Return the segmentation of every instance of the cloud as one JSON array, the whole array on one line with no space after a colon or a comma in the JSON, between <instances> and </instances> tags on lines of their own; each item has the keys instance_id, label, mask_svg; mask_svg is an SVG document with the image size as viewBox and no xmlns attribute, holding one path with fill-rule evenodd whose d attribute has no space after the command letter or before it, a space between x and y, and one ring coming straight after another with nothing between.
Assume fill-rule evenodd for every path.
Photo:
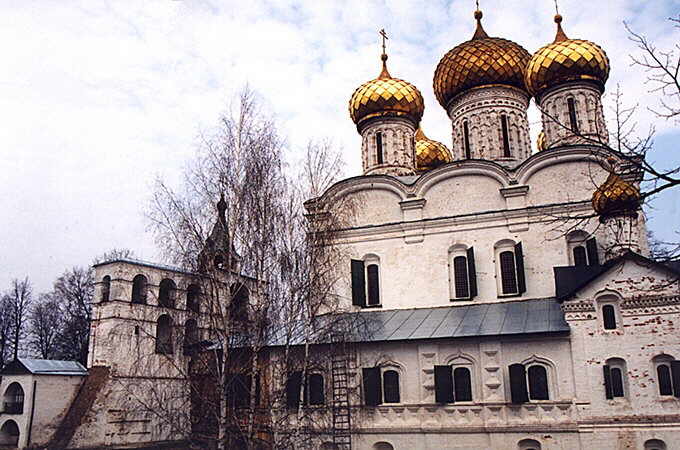
<instances>
[{"instance_id":1,"label":"cloud","mask_svg":"<svg viewBox=\"0 0 680 450\"><path fill-rule=\"evenodd\" d=\"M112 2L83 0L71 2L8 1L0 5L0 38L5 44L0 76L0 96L3 100L0 133L0 162L6 174L0 181L0 205L7 219L0 226L0 290L13 277L31 276L40 291L48 288L53 278L70 265L88 265L92 258L114 246L133 248L142 258L153 259L157 256L142 213L155 174L178 180L184 163L192 154L198 131L212 126L231 95L247 83L263 96L280 121L292 153L302 149L309 139L329 137L344 149L350 175L360 173L360 139L347 113L347 102L355 87L379 74L379 28L387 29L390 73L415 84L427 99L424 125L429 136L450 144L450 124L432 92L432 78L437 62L446 51L471 37L474 29L472 1L252 1L248 2L186 1ZM631 102L641 102L643 125L654 121L644 108L652 104L641 71L630 68L628 54L636 52L622 25L623 20L655 41L660 48L668 48L677 40L663 19L676 13L674 1L642 2L631 0L595 2L561 0L565 31L571 36L593 40L606 48L612 63L610 90L619 82ZM514 40L532 52L554 39L552 1L482 0L486 32ZM671 132L673 123L657 123L661 133Z\"/></svg>"}]
</instances>

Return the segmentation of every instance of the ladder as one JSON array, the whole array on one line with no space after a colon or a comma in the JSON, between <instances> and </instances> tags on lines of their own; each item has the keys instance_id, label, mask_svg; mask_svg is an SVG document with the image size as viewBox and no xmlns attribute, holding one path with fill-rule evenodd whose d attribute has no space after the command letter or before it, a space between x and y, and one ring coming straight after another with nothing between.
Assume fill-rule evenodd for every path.
<instances>
[{"instance_id":1,"label":"ladder","mask_svg":"<svg viewBox=\"0 0 680 450\"><path fill-rule=\"evenodd\" d=\"M338 450L351 450L351 431L350 414L348 376L349 362L349 358L345 343L341 343L336 344L331 363L333 396L332 400L333 442L337 447Z\"/></svg>"}]
</instances>

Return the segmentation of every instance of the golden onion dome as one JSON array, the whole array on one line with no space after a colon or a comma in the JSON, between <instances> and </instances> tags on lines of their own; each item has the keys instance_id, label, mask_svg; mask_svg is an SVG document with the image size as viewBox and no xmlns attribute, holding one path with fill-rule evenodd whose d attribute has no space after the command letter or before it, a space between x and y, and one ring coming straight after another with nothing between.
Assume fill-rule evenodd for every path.
<instances>
[{"instance_id":1,"label":"golden onion dome","mask_svg":"<svg viewBox=\"0 0 680 450\"><path fill-rule=\"evenodd\" d=\"M453 158L450 152L446 146L438 141L432 140L426 137L421 128L419 128L416 133L415 137L416 159L416 172L424 172L435 168L447 163L452 162Z\"/></svg>"},{"instance_id":2,"label":"golden onion dome","mask_svg":"<svg viewBox=\"0 0 680 450\"><path fill-rule=\"evenodd\" d=\"M641 197L639 188L612 172L607 179L594 193L592 197L592 205L595 211L601 216L610 216L620 214L629 214L634 212L640 207Z\"/></svg>"},{"instance_id":3,"label":"golden onion dome","mask_svg":"<svg viewBox=\"0 0 680 450\"><path fill-rule=\"evenodd\" d=\"M422 94L414 85L406 81L391 77L386 66L387 54L382 54L381 58L384 63L379 77L363 84L355 90L349 102L349 112L354 123L358 126L363 122L374 117L405 117L411 119L417 127L422 118L424 110L424 102Z\"/></svg>"},{"instance_id":4,"label":"golden onion dome","mask_svg":"<svg viewBox=\"0 0 680 450\"><path fill-rule=\"evenodd\" d=\"M604 50L596 44L586 40L568 39L561 26L562 18L559 14L554 17L557 25L557 32L554 42L540 49L532 56L526 71L525 83L532 95L539 95L550 88L565 82L586 80L595 83L602 92L605 83L608 78L610 67L609 60Z\"/></svg>"},{"instance_id":5,"label":"golden onion dome","mask_svg":"<svg viewBox=\"0 0 680 450\"><path fill-rule=\"evenodd\" d=\"M537 148L539 152L545 150L546 150L547 146L546 136L543 130L539 133L539 134L537 138Z\"/></svg>"},{"instance_id":6,"label":"golden onion dome","mask_svg":"<svg viewBox=\"0 0 680 450\"><path fill-rule=\"evenodd\" d=\"M448 109L448 104L457 94L472 88L490 85L499 85L512 86L525 91L524 76L525 69L531 56L525 49L515 42L500 38L488 36L481 25L482 11L476 10L475 15L477 27L472 39L457 46L444 55L436 69L433 82L434 91L437 99L444 108Z\"/></svg>"}]
</instances>

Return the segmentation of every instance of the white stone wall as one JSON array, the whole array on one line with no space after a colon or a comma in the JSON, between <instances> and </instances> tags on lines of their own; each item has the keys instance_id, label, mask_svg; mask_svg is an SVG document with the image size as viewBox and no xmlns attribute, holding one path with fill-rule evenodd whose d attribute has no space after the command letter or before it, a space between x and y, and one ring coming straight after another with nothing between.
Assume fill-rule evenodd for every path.
<instances>
[{"instance_id":1,"label":"white stone wall","mask_svg":"<svg viewBox=\"0 0 680 450\"><path fill-rule=\"evenodd\" d=\"M608 144L609 138L601 102L601 92L593 85L589 83L572 83L555 89L544 94L540 100L539 109L543 111L542 118L543 130L545 134L547 148L561 145L599 142L604 144ZM572 132L568 104L568 98L574 99L578 129L580 136L577 136Z\"/></svg>"},{"instance_id":2,"label":"white stone wall","mask_svg":"<svg viewBox=\"0 0 680 450\"><path fill-rule=\"evenodd\" d=\"M413 123L409 120L401 118L387 117L375 119L361 129L362 141L362 162L365 175L377 174L408 175L415 173L415 143L414 138L416 129ZM383 163L378 165L376 139L377 132L382 133L382 145Z\"/></svg>"},{"instance_id":3,"label":"white stone wall","mask_svg":"<svg viewBox=\"0 0 680 450\"><path fill-rule=\"evenodd\" d=\"M464 120L468 122L470 148L472 159L483 159L495 161L505 166L511 167L519 164L530 156L531 150L527 109L529 105L529 98L526 93L514 88L501 86L492 86L473 89L461 95L450 105L448 113L452 123L452 149L455 159L466 159L465 153L463 125ZM507 158L504 154L501 115L506 115L508 123L508 133L511 156Z\"/></svg>"},{"instance_id":4,"label":"white stone wall","mask_svg":"<svg viewBox=\"0 0 680 450\"><path fill-rule=\"evenodd\" d=\"M77 392L84 377L80 376L40 375L24 374L26 375L4 375L0 384L0 392L3 396L8 387L14 382L19 382L24 392L24 401L23 414L19 415L3 413L0 414L0 428L8 420L14 420L19 427L20 435L18 448L23 448L27 446L37 446L46 444L53 436L56 429L66 413Z\"/></svg>"}]
</instances>

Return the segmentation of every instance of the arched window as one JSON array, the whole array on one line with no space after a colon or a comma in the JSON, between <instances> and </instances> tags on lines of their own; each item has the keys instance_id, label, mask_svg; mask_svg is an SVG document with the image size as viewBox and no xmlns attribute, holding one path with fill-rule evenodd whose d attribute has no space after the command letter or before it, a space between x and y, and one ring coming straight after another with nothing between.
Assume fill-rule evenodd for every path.
<instances>
[{"instance_id":1,"label":"arched window","mask_svg":"<svg viewBox=\"0 0 680 450\"><path fill-rule=\"evenodd\" d=\"M512 403L523 403L532 400L549 400L548 374L545 366L535 363L531 363L526 366L523 364L513 364L509 366L510 391L511 395Z\"/></svg>"},{"instance_id":2,"label":"arched window","mask_svg":"<svg viewBox=\"0 0 680 450\"><path fill-rule=\"evenodd\" d=\"M494 246L494 252L496 260L496 272L497 284L499 295L504 296L520 295L526 292L526 280L524 272L524 260L522 242L516 243L511 240L503 240L498 242Z\"/></svg>"},{"instance_id":3,"label":"arched window","mask_svg":"<svg viewBox=\"0 0 680 450\"><path fill-rule=\"evenodd\" d=\"M14 420L7 420L0 428L0 445L4 446L13 447L17 447L18 445L20 434L19 428L17 424Z\"/></svg>"},{"instance_id":4,"label":"arched window","mask_svg":"<svg viewBox=\"0 0 680 450\"><path fill-rule=\"evenodd\" d=\"M680 361L675 360L671 355L659 355L654 358L653 362L655 366L658 380L659 390L659 394L662 396L674 396L680 399Z\"/></svg>"},{"instance_id":5,"label":"arched window","mask_svg":"<svg viewBox=\"0 0 680 450\"><path fill-rule=\"evenodd\" d=\"M166 314L162 314L157 320L156 335L156 341L155 352L159 354L164 354L168 355L173 354L173 322L170 316Z\"/></svg>"},{"instance_id":6,"label":"arched window","mask_svg":"<svg viewBox=\"0 0 680 450\"><path fill-rule=\"evenodd\" d=\"M383 155L383 137L382 132L376 132L375 136L376 148L376 158L377 164L383 164L384 160Z\"/></svg>"},{"instance_id":7,"label":"arched window","mask_svg":"<svg viewBox=\"0 0 680 450\"><path fill-rule=\"evenodd\" d=\"M518 442L517 450L541 450L541 444L537 440L531 439L524 439Z\"/></svg>"},{"instance_id":8,"label":"arched window","mask_svg":"<svg viewBox=\"0 0 680 450\"><path fill-rule=\"evenodd\" d=\"M470 370L465 367L456 367L453 371L455 398L456 401L472 401L472 388Z\"/></svg>"},{"instance_id":9,"label":"arched window","mask_svg":"<svg viewBox=\"0 0 680 450\"><path fill-rule=\"evenodd\" d=\"M505 251L500 253L500 263L502 286L502 294L514 294L518 292L514 252L510 251Z\"/></svg>"},{"instance_id":10,"label":"arched window","mask_svg":"<svg viewBox=\"0 0 680 450\"><path fill-rule=\"evenodd\" d=\"M390 444L386 442L379 442L373 445L373 450L394 450L394 447Z\"/></svg>"},{"instance_id":11,"label":"arched window","mask_svg":"<svg viewBox=\"0 0 680 450\"><path fill-rule=\"evenodd\" d=\"M379 274L379 266L375 264L368 265L366 270L367 276L367 304L370 306L375 306L380 304L380 297Z\"/></svg>"},{"instance_id":12,"label":"arched window","mask_svg":"<svg viewBox=\"0 0 680 450\"><path fill-rule=\"evenodd\" d=\"M626 367L624 359L619 358L610 358L605 361L605 365L603 366L605 393L606 399L613 399L619 397L625 397L625 387L624 389L625 381Z\"/></svg>"},{"instance_id":13,"label":"arched window","mask_svg":"<svg viewBox=\"0 0 680 450\"><path fill-rule=\"evenodd\" d=\"M190 319L185 322L184 329L184 334L183 351L184 355L188 355L192 354L194 349L194 345L198 343L199 339L197 322L193 319Z\"/></svg>"},{"instance_id":14,"label":"arched window","mask_svg":"<svg viewBox=\"0 0 680 450\"><path fill-rule=\"evenodd\" d=\"M575 266L586 266L588 261L587 260L587 256L585 247L581 245L573 246L573 258Z\"/></svg>"},{"instance_id":15,"label":"arched window","mask_svg":"<svg viewBox=\"0 0 680 450\"><path fill-rule=\"evenodd\" d=\"M400 403L400 394L399 371L386 367L372 367L362 369L364 401L367 406L376 406L385 403Z\"/></svg>"},{"instance_id":16,"label":"arched window","mask_svg":"<svg viewBox=\"0 0 680 450\"><path fill-rule=\"evenodd\" d=\"M169 279L164 279L160 282L159 289L159 295L158 300L159 306L171 308L174 308L175 304L175 297L176 285L173 280Z\"/></svg>"},{"instance_id":17,"label":"arched window","mask_svg":"<svg viewBox=\"0 0 680 450\"><path fill-rule=\"evenodd\" d=\"M530 400L549 400L548 389L548 381L546 368L540 365L533 365L528 368L527 374L528 378L529 394Z\"/></svg>"},{"instance_id":18,"label":"arched window","mask_svg":"<svg viewBox=\"0 0 680 450\"><path fill-rule=\"evenodd\" d=\"M657 439L651 439L644 442L644 450L665 450L668 448L667 447L664 441Z\"/></svg>"},{"instance_id":19,"label":"arched window","mask_svg":"<svg viewBox=\"0 0 680 450\"><path fill-rule=\"evenodd\" d=\"M454 269L454 276L455 298L467 298L470 296L469 289L469 282L467 262L467 258L464 256L456 256L453 261Z\"/></svg>"},{"instance_id":20,"label":"arched window","mask_svg":"<svg viewBox=\"0 0 680 450\"><path fill-rule=\"evenodd\" d=\"M570 128L574 134L579 132L574 98L570 96L567 100L569 115L570 124Z\"/></svg>"},{"instance_id":21,"label":"arched window","mask_svg":"<svg viewBox=\"0 0 680 450\"><path fill-rule=\"evenodd\" d=\"M230 317L232 321L239 322L244 322L248 320L248 316L249 294L248 290L244 285L239 283L231 286L231 292Z\"/></svg>"},{"instance_id":22,"label":"arched window","mask_svg":"<svg viewBox=\"0 0 680 450\"><path fill-rule=\"evenodd\" d=\"M18 382L14 382L9 385L4 394L3 403L4 401L4 413L9 414L23 414L24 402L24 390Z\"/></svg>"},{"instance_id":23,"label":"arched window","mask_svg":"<svg viewBox=\"0 0 680 450\"><path fill-rule=\"evenodd\" d=\"M607 304L602 306L602 314L603 326L605 330L612 330L617 328L616 318L616 314L614 306L615 305Z\"/></svg>"},{"instance_id":24,"label":"arched window","mask_svg":"<svg viewBox=\"0 0 680 450\"><path fill-rule=\"evenodd\" d=\"M110 300L110 296L111 278L109 275L107 275L103 277L101 287L101 302L105 302Z\"/></svg>"},{"instance_id":25,"label":"arched window","mask_svg":"<svg viewBox=\"0 0 680 450\"><path fill-rule=\"evenodd\" d=\"M312 374L308 375L307 380L306 389L305 389L307 404L310 405L324 405L325 401L324 380L322 375L317 373Z\"/></svg>"},{"instance_id":26,"label":"arched window","mask_svg":"<svg viewBox=\"0 0 680 450\"><path fill-rule=\"evenodd\" d=\"M468 122L467 120L463 122L463 139L464 149L465 159L470 159L471 157L471 149L469 133L469 127Z\"/></svg>"},{"instance_id":27,"label":"arched window","mask_svg":"<svg viewBox=\"0 0 680 450\"><path fill-rule=\"evenodd\" d=\"M187 310L195 313L199 313L200 309L200 288L197 284L190 284L187 288L186 306Z\"/></svg>"},{"instance_id":28,"label":"arched window","mask_svg":"<svg viewBox=\"0 0 680 450\"><path fill-rule=\"evenodd\" d=\"M133 278L132 297L132 303L142 304L146 304L147 300L147 279L143 274L138 274Z\"/></svg>"},{"instance_id":29,"label":"arched window","mask_svg":"<svg viewBox=\"0 0 680 450\"><path fill-rule=\"evenodd\" d=\"M511 157L510 143L509 141L508 124L507 115L503 114L501 117L502 145L503 143L503 157Z\"/></svg>"},{"instance_id":30,"label":"arched window","mask_svg":"<svg viewBox=\"0 0 680 450\"><path fill-rule=\"evenodd\" d=\"M386 370L383 374L383 379L384 403L400 403L399 373L394 370Z\"/></svg>"}]
</instances>

